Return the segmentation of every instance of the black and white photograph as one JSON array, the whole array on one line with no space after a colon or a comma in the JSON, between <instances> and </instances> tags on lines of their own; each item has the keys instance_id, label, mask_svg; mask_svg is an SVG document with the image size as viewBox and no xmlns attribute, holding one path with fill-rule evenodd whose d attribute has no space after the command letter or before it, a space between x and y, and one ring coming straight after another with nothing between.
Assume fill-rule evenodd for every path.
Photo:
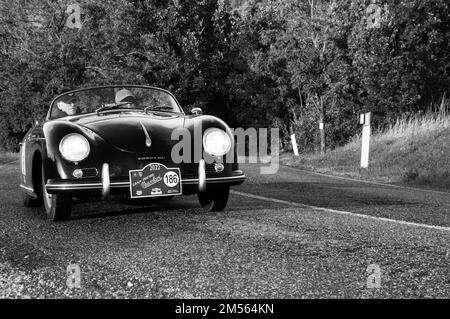
<instances>
[{"instance_id":1,"label":"black and white photograph","mask_svg":"<svg viewBox=\"0 0 450 319\"><path fill-rule=\"evenodd\" d=\"M0 299L121 300L171 301L161 309L166 317L281 317L283 301L294 305L301 300L450 299L450 2L441 0L0 0Z\"/></svg>"}]
</instances>

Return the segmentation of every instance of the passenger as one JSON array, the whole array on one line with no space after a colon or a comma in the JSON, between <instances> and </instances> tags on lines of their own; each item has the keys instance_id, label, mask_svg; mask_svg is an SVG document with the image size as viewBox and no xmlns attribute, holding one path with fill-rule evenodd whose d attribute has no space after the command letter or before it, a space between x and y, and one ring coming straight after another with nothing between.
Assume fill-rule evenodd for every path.
<instances>
[{"instance_id":1,"label":"passenger","mask_svg":"<svg viewBox=\"0 0 450 319\"><path fill-rule=\"evenodd\" d=\"M61 101L57 102L57 108L64 113L62 116L70 116L79 114L80 111L78 105L78 99L76 95L70 94L70 95L63 97Z\"/></svg>"},{"instance_id":2,"label":"passenger","mask_svg":"<svg viewBox=\"0 0 450 319\"><path fill-rule=\"evenodd\" d=\"M131 108L137 108L136 99L136 98L132 92L126 89L121 89L123 90L120 90L116 93L115 100L116 103L128 103L124 105L126 106L124 107Z\"/></svg>"}]
</instances>

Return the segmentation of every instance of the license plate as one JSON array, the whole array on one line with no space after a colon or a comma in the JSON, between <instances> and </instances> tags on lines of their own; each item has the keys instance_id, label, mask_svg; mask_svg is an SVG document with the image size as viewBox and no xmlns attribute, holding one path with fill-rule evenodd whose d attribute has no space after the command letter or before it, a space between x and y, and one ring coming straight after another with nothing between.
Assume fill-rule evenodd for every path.
<instances>
[{"instance_id":1,"label":"license plate","mask_svg":"<svg viewBox=\"0 0 450 319\"><path fill-rule=\"evenodd\" d=\"M181 176L179 168L168 168L164 165L159 163L152 163L139 170L129 170L130 186L130 192L131 198L140 198L157 197L181 195L182 191L181 182Z\"/></svg>"}]
</instances>

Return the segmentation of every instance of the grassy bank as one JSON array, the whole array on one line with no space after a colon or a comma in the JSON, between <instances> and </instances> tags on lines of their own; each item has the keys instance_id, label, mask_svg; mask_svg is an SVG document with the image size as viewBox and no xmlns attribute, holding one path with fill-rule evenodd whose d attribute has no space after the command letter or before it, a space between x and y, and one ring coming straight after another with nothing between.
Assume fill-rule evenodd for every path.
<instances>
[{"instance_id":1,"label":"grassy bank","mask_svg":"<svg viewBox=\"0 0 450 319\"><path fill-rule=\"evenodd\" d=\"M360 136L356 137L346 145L329 152L323 156L316 154L304 154L298 158L285 154L281 159L283 163L302 168L335 175L392 183L399 183L428 186L443 189L450 189L450 115L442 113L438 114L432 113L407 119L400 119L392 126L381 132L377 132L372 135L370 149L370 169L361 171L359 167L360 162L361 140Z\"/></svg>"}]
</instances>

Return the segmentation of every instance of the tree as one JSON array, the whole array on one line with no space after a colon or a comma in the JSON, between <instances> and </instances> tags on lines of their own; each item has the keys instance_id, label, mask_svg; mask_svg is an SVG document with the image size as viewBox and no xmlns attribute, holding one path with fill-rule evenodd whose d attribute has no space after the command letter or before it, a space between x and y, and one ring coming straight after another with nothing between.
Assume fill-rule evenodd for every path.
<instances>
[{"instance_id":1,"label":"tree","mask_svg":"<svg viewBox=\"0 0 450 319\"><path fill-rule=\"evenodd\" d=\"M447 2L439 0L417 1L399 1L389 0L377 1L361 0L349 2L341 0L337 2L335 16L336 22L333 37L352 71L346 77L355 79L360 83L356 93L362 109L383 113L387 119L394 118L400 114L408 113L426 109L431 102L438 100L449 88L450 30L449 6ZM380 15L379 24L373 27L368 20L373 14L368 8L376 8Z\"/></svg>"}]
</instances>

